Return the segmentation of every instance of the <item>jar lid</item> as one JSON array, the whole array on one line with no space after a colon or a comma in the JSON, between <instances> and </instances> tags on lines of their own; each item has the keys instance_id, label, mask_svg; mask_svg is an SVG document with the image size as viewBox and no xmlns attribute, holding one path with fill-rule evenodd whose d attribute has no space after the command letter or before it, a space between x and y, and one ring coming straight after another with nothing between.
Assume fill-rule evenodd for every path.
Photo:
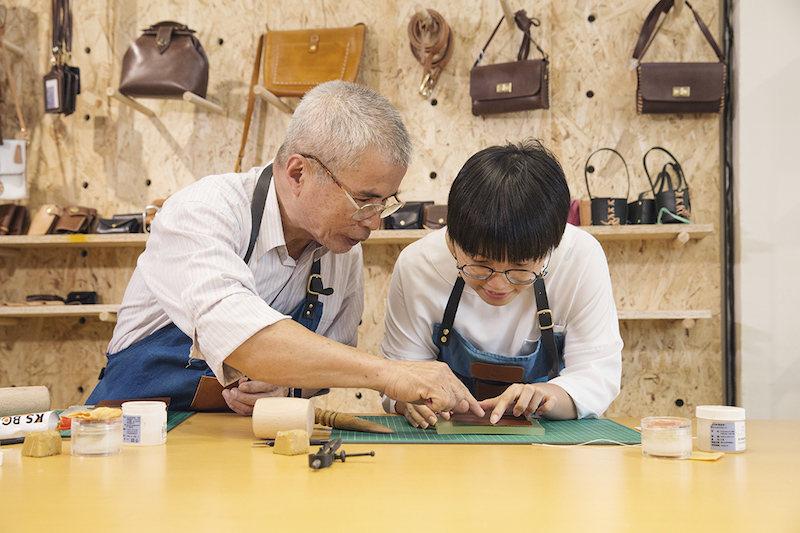
<instances>
[{"instance_id":1,"label":"jar lid","mask_svg":"<svg viewBox=\"0 0 800 533\"><path fill-rule=\"evenodd\" d=\"M708 405L704 406L696 406L696 417L701 418L715 420L729 420L734 421L745 420L745 409L740 407L726 406L713 406Z\"/></svg>"}]
</instances>

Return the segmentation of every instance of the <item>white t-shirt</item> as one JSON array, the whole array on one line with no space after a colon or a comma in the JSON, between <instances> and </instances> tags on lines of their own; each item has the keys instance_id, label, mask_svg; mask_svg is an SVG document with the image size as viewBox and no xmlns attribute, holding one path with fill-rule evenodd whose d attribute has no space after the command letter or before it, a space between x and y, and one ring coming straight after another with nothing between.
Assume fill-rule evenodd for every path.
<instances>
[{"instance_id":1,"label":"white t-shirt","mask_svg":"<svg viewBox=\"0 0 800 533\"><path fill-rule=\"evenodd\" d=\"M321 257L321 275L324 286L335 289L331 296L321 296L323 315L316 332L331 339L353 346L357 345L357 329L363 310L363 261L360 243L345 254L334 254L314 242L296 260L288 256L274 182L271 181L259 234L249 264L242 262L249 243L252 223L251 203L257 179L261 172L261 166L244 173L232 173L205 177L171 196L154 220L151 235L127 286L108 353L113 354L173 322L193 340L192 357L204 359L222 384L227 385L243 375L224 363L225 358L250 337L265 327L286 318L304 298L312 262Z\"/></svg>"},{"instance_id":2,"label":"white t-shirt","mask_svg":"<svg viewBox=\"0 0 800 533\"><path fill-rule=\"evenodd\" d=\"M620 392L622 342L606 257L600 244L587 232L568 224L560 244L552 254L544 280L556 330L565 334L564 360L566 368L550 382L558 385L572 396L579 418L599 417ZM386 318L386 333L380 349L386 359L424 361L437 359L438 349L432 341L433 324L442 322L445 307L458 274L456 261L447 247L445 227L406 247L401 253L395 265L388 295ZM486 304L475 291L465 285L453 326L479 350L510 356L524 355L533 352L533 344L541 338L536 317L537 307L532 286L522 292L510 303L499 307Z\"/></svg>"}]
</instances>

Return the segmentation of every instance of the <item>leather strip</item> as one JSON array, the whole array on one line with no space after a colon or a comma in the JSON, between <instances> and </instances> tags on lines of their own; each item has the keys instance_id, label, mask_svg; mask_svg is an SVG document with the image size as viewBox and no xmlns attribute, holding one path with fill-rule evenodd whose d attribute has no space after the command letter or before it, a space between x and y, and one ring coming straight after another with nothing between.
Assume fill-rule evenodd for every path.
<instances>
[{"instance_id":1,"label":"leather strip","mask_svg":"<svg viewBox=\"0 0 800 533\"><path fill-rule=\"evenodd\" d=\"M420 88L420 93L428 85L432 91L453 53L453 36L449 26L441 14L432 9L427 9L432 21L431 26L427 25L422 17L416 13L412 18L407 29L412 53L424 69L422 86Z\"/></svg>"}]
</instances>

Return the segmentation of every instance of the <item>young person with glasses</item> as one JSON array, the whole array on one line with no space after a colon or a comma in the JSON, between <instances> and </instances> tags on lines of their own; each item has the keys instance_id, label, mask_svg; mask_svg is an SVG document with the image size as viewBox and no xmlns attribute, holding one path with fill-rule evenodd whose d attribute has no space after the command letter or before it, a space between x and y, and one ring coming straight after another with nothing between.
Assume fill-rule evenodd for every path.
<instances>
[{"instance_id":1,"label":"young person with glasses","mask_svg":"<svg viewBox=\"0 0 800 533\"><path fill-rule=\"evenodd\" d=\"M570 195L562 168L554 155L537 141L531 140L516 145L494 146L472 155L456 177L449 192L447 226L404 248L395 265L387 301L386 332L380 351L389 360L446 362L480 401L494 423L509 409L516 416L538 415L553 419L600 417L620 391L622 343L606 258L600 244L589 234L567 223ZM402 414L417 428L436 423L437 414L448 419L450 413L385 398L385 409Z\"/></svg>"},{"instance_id":2,"label":"young person with glasses","mask_svg":"<svg viewBox=\"0 0 800 533\"><path fill-rule=\"evenodd\" d=\"M282 146L271 164L245 172L208 176L170 196L153 222L150 236L125 293L101 380L87 401L170 396L172 410L215 410L227 407L242 414L250 414L257 399L268 396L311 395L326 387L367 387L403 401L427 403L432 409L468 408L483 415L474 397L444 364L392 362L356 350L357 330L363 309L363 259L360 245L388 214L402 206L395 196L410 160L411 141L397 110L378 93L357 84L336 81L319 85L305 95L290 120Z\"/></svg>"}]
</instances>

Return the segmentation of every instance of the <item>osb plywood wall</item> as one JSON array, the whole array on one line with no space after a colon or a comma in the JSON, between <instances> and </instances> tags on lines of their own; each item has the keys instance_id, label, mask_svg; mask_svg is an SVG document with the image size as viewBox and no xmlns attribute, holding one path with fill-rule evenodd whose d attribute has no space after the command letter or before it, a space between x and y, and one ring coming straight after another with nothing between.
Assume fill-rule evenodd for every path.
<instances>
[{"instance_id":1,"label":"osb plywood wall","mask_svg":"<svg viewBox=\"0 0 800 533\"><path fill-rule=\"evenodd\" d=\"M274 29L348 26L362 21L368 27L366 47L358 81L382 93L400 109L415 142L416 156L401 189L402 199L445 202L450 183L465 160L476 151L493 144L537 136L560 157L575 198L586 197L583 170L587 157L599 147L615 147L625 156L631 172L631 196L647 188L641 157L651 146L663 146L679 157L689 181L695 222L719 224L719 121L717 116L636 116L634 100L635 83L630 58L640 26L655 0L608 0L510 1L512 10L523 9L542 21L533 36L551 57L551 109L480 118L470 115L469 72L477 54L503 13L499 0L431 0L423 5L441 12L455 35L455 51L431 101L417 95L422 71L410 51L406 29L417 0L272 0L265 2L146 0L123 2L84 0L74 3L74 64L81 69L82 90L75 113L70 117L43 114L41 75L49 69L50 3L45 0L8 1L6 40L22 48L22 55L11 54L12 71L21 93L23 111L31 133L30 156L31 197L27 204L31 209L43 203L76 204L96 207L101 215L137 211L154 198L161 198L208 174L232 170L242 131L255 44L267 25ZM619 310L711 309L713 317L685 330L678 322L626 321L620 324L625 342L622 393L606 414L641 416L651 414L693 415L695 404L721 403L720 274L718 233L675 250L665 241L605 242ZM93 388L113 326L94 319L36 319L0 328L0 386L44 384L51 388L55 407L81 402ZM141 29L161 20L178 20L196 30L210 60L209 100L222 106L224 114L207 113L183 101L142 100L157 114L152 119L106 96L106 89L118 85L122 55ZM20 301L28 294L97 290L103 303L119 303L139 249L90 249L27 250L15 258L0 258L2 276L1 301ZM384 298L398 246L366 246L367 299L359 346L376 354L383 332ZM647 56L647 60L716 60L685 7L677 18L668 21ZM244 167L263 163L275 154L290 116L265 103L257 103ZM326 401L331 407L366 412L378 410L377 395L371 391L338 390ZM503 24L487 54L486 63L509 61L515 57L520 36ZM720 14L716 0L696 0L694 4L716 36ZM4 74L3 134L14 136L16 120ZM598 182L595 194L624 192L624 186ZM605 181L624 181L619 169Z\"/></svg>"}]
</instances>

